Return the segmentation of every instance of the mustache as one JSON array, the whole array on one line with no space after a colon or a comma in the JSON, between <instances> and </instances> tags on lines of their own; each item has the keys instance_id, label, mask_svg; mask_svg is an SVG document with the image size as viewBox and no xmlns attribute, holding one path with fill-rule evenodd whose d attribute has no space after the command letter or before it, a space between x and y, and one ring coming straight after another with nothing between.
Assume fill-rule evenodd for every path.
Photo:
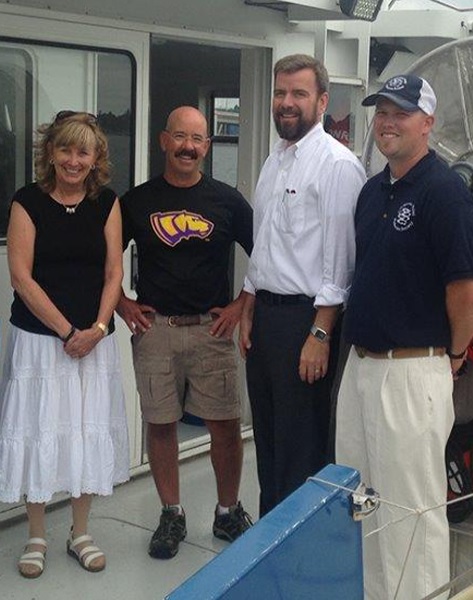
<instances>
[{"instance_id":1,"label":"mustache","mask_svg":"<svg viewBox=\"0 0 473 600\"><path fill-rule=\"evenodd\" d=\"M187 149L183 149L175 153L175 157L179 158L180 157L185 157L190 158L196 160L198 157L197 152L194 150Z\"/></svg>"}]
</instances>

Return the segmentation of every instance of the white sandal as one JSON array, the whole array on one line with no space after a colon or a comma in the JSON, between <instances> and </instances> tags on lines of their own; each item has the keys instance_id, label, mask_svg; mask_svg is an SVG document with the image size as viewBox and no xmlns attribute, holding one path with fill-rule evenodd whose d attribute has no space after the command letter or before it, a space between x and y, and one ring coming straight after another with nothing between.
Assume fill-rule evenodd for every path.
<instances>
[{"instance_id":1,"label":"white sandal","mask_svg":"<svg viewBox=\"0 0 473 600\"><path fill-rule=\"evenodd\" d=\"M67 553L78 561L82 568L90 572L97 572L101 571L106 567L105 562L98 565L98 566L90 564L98 558L105 557L104 553L95 545L88 545L80 550L75 549L80 545L86 542L93 542L93 538L87 534L82 535L74 539L71 532L69 538L67 541Z\"/></svg>"},{"instance_id":2,"label":"white sandal","mask_svg":"<svg viewBox=\"0 0 473 600\"><path fill-rule=\"evenodd\" d=\"M18 562L19 574L26 578L31 578L31 579L39 577L44 571L47 543L44 538L33 537L28 540L25 547L25 551L20 558ZM34 545L38 545L44 547L44 552L38 551L27 551L28 547ZM32 569L28 567L35 567Z\"/></svg>"}]
</instances>

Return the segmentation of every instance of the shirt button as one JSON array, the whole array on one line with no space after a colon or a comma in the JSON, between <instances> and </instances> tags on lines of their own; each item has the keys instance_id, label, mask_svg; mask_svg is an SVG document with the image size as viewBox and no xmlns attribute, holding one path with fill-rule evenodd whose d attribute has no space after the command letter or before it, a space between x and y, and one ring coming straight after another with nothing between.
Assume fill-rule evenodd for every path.
<instances>
[{"instance_id":1,"label":"shirt button","mask_svg":"<svg viewBox=\"0 0 473 600\"><path fill-rule=\"evenodd\" d=\"M394 195L392 194L388 197L392 200L394 199Z\"/></svg>"},{"instance_id":2,"label":"shirt button","mask_svg":"<svg viewBox=\"0 0 473 600\"><path fill-rule=\"evenodd\" d=\"M387 217L387 213L384 213L383 216L384 219L388 218Z\"/></svg>"}]
</instances>

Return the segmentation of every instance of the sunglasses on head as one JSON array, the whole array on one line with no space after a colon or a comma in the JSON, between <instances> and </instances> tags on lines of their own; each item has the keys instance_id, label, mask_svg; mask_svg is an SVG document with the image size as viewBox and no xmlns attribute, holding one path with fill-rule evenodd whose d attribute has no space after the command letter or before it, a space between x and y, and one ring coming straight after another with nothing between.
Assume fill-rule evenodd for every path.
<instances>
[{"instance_id":1,"label":"sunglasses on head","mask_svg":"<svg viewBox=\"0 0 473 600\"><path fill-rule=\"evenodd\" d=\"M97 116L91 113L79 111L63 110L58 112L55 118L53 124L57 124L61 122L77 115L86 115L90 123L97 124Z\"/></svg>"}]
</instances>

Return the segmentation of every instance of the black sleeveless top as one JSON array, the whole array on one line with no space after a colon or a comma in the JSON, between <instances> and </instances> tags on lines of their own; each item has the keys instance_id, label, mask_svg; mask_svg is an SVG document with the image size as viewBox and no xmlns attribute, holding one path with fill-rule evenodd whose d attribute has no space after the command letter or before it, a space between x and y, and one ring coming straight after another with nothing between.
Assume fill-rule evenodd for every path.
<instances>
[{"instance_id":1,"label":"black sleeveless top","mask_svg":"<svg viewBox=\"0 0 473 600\"><path fill-rule=\"evenodd\" d=\"M85 198L77 207L74 213L67 213L64 207L33 183L17 191L12 199L23 207L31 218L36 230L32 277L41 287L55 305L74 326L80 329L89 328L96 321L104 282L104 272L106 256L105 225L117 195L110 189L104 188L96 199ZM10 320L13 325L30 332L58 337L56 333L47 327L33 315L15 291ZM111 333L114 329L113 316L108 328Z\"/></svg>"}]
</instances>

